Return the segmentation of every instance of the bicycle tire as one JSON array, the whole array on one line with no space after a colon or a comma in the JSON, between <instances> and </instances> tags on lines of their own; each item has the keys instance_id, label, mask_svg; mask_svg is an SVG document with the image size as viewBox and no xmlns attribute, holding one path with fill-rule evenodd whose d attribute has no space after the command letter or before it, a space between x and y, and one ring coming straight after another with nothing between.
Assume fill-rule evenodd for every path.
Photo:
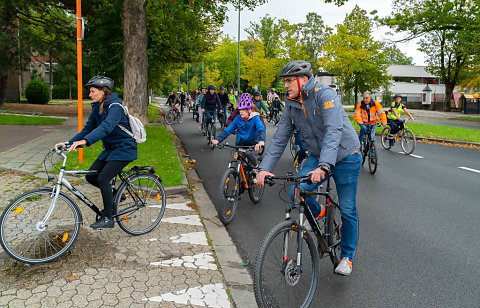
<instances>
[{"instance_id":1,"label":"bicycle tire","mask_svg":"<svg viewBox=\"0 0 480 308\"><path fill-rule=\"evenodd\" d=\"M131 186L124 182L119 187L115 198L114 207L114 216L120 228L127 233L134 236L145 234L153 230L160 222L164 214L166 207L166 197L164 189L159 178L152 174L140 172L129 176L126 180ZM124 201L121 201L123 195L125 197ZM142 203L138 198L142 198Z\"/></svg>"},{"instance_id":2,"label":"bicycle tire","mask_svg":"<svg viewBox=\"0 0 480 308\"><path fill-rule=\"evenodd\" d=\"M219 189L217 197L217 203L216 205L219 218L224 225L228 225L232 221L237 209L240 194L239 189L240 181L237 175L237 171L232 168L228 168L225 172L220 183Z\"/></svg>"},{"instance_id":3,"label":"bicycle tire","mask_svg":"<svg viewBox=\"0 0 480 308\"><path fill-rule=\"evenodd\" d=\"M404 153L408 155L412 153L413 153L414 150L416 145L416 138L412 131L406 129L403 133L401 137L401 146Z\"/></svg>"},{"instance_id":4,"label":"bicycle tire","mask_svg":"<svg viewBox=\"0 0 480 308\"><path fill-rule=\"evenodd\" d=\"M374 175L377 169L378 161L378 155L376 152L375 146L372 144L368 152L368 158L369 168L369 172Z\"/></svg>"},{"instance_id":5,"label":"bicycle tire","mask_svg":"<svg viewBox=\"0 0 480 308\"><path fill-rule=\"evenodd\" d=\"M165 116L165 119L166 123L170 125L173 124L173 123L175 119L175 115L173 111L174 110L169 110Z\"/></svg>"},{"instance_id":6,"label":"bicycle tire","mask_svg":"<svg viewBox=\"0 0 480 308\"><path fill-rule=\"evenodd\" d=\"M387 150L388 150L393 147L389 145L389 143L388 136L390 132L390 128L389 127L385 127L382 131L381 138L381 143L383 148Z\"/></svg>"},{"instance_id":7,"label":"bicycle tire","mask_svg":"<svg viewBox=\"0 0 480 308\"><path fill-rule=\"evenodd\" d=\"M360 146L360 152L362 155L362 166L364 165L368 151L368 149L367 138L365 137L364 136L363 141Z\"/></svg>"},{"instance_id":8,"label":"bicycle tire","mask_svg":"<svg viewBox=\"0 0 480 308\"><path fill-rule=\"evenodd\" d=\"M335 268L340 262L341 253L341 249L340 245L342 234L342 223L341 214L340 210L335 202L330 201L327 207L327 214L326 212L327 220L327 245L332 248L330 256L332 262Z\"/></svg>"},{"instance_id":9,"label":"bicycle tire","mask_svg":"<svg viewBox=\"0 0 480 308\"><path fill-rule=\"evenodd\" d=\"M182 123L184 118L183 117L183 113L181 112L177 112L176 119L177 123L181 124Z\"/></svg>"},{"instance_id":10,"label":"bicycle tire","mask_svg":"<svg viewBox=\"0 0 480 308\"><path fill-rule=\"evenodd\" d=\"M265 190L265 185L261 185L258 183L256 183L255 176L252 174L250 174L249 185L248 191L249 197L252 203L256 204L260 202Z\"/></svg>"},{"instance_id":11,"label":"bicycle tire","mask_svg":"<svg viewBox=\"0 0 480 308\"><path fill-rule=\"evenodd\" d=\"M52 189L38 189L23 194L15 199L5 208L0 219L0 244L8 255L14 259L23 263L32 264L37 264L50 262L58 258L70 249L78 236L82 219L80 211L74 201L64 193L60 192L54 210L47 223L43 228L39 225L49 210L52 198Z\"/></svg>"},{"instance_id":12,"label":"bicycle tire","mask_svg":"<svg viewBox=\"0 0 480 308\"><path fill-rule=\"evenodd\" d=\"M295 268L297 261L297 253L298 233L297 229L298 223L295 219L291 219L282 222L273 227L267 234L262 242L255 260L254 275L254 293L258 307L309 307L313 301L318 282L318 275L319 257L317 249L311 233L305 230L302 236L302 270L301 274L294 276L292 272ZM286 256L283 251L287 252Z\"/></svg>"},{"instance_id":13,"label":"bicycle tire","mask_svg":"<svg viewBox=\"0 0 480 308\"><path fill-rule=\"evenodd\" d=\"M219 113L218 116L218 120L220 125L220 129L223 130L225 125L225 115L223 113Z\"/></svg>"}]
</instances>

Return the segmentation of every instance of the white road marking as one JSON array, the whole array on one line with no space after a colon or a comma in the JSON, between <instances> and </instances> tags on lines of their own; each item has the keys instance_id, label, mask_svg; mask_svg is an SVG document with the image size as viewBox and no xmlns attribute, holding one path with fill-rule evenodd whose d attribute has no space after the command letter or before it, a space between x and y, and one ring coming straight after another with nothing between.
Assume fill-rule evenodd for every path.
<instances>
[{"instance_id":1,"label":"white road marking","mask_svg":"<svg viewBox=\"0 0 480 308\"><path fill-rule=\"evenodd\" d=\"M187 216L183 216L171 217L162 219L162 222L180 224L184 224L191 225L202 226L202 224L198 215L185 215Z\"/></svg>"},{"instance_id":2,"label":"white road marking","mask_svg":"<svg viewBox=\"0 0 480 308\"><path fill-rule=\"evenodd\" d=\"M183 266L189 268L193 268L198 269L196 268L211 270L217 270L217 265L215 264L215 260L212 253L208 252L209 253L204 253L198 254L191 256L184 256L180 258L175 258L158 262L152 262L149 264L155 266L176 267Z\"/></svg>"},{"instance_id":3,"label":"white road marking","mask_svg":"<svg viewBox=\"0 0 480 308\"><path fill-rule=\"evenodd\" d=\"M222 283L218 283L216 284L209 284L201 287L197 287L186 289L172 293L166 293L159 296L143 299L144 301L161 302L173 302L177 304L190 305L195 305L203 307L217 307L226 308L231 307L226 291Z\"/></svg>"},{"instance_id":4,"label":"white road marking","mask_svg":"<svg viewBox=\"0 0 480 308\"><path fill-rule=\"evenodd\" d=\"M189 211L193 211L193 209L189 207L188 207L186 203L176 203L168 204L167 202L167 208L170 209L184 210Z\"/></svg>"},{"instance_id":5,"label":"white road marking","mask_svg":"<svg viewBox=\"0 0 480 308\"><path fill-rule=\"evenodd\" d=\"M423 156L415 155L413 154L408 155L416 158L421 158L419 159L425 158ZM409 154L405 154L402 150L402 152L398 152L398 153L406 155L407 155Z\"/></svg>"},{"instance_id":6,"label":"white road marking","mask_svg":"<svg viewBox=\"0 0 480 308\"><path fill-rule=\"evenodd\" d=\"M457 167L464 170L475 172L478 173L480 173L480 170L470 168L466 167Z\"/></svg>"},{"instance_id":7,"label":"white road marking","mask_svg":"<svg viewBox=\"0 0 480 308\"><path fill-rule=\"evenodd\" d=\"M205 233L206 232L191 232L193 233L188 233L182 234L179 236L174 236L170 237L170 241L174 243L181 243L181 242L199 245L208 245L207 240Z\"/></svg>"},{"instance_id":8,"label":"white road marking","mask_svg":"<svg viewBox=\"0 0 480 308\"><path fill-rule=\"evenodd\" d=\"M154 241L157 241L159 239L155 238L151 238L149 239L146 240L152 242Z\"/></svg>"}]
</instances>

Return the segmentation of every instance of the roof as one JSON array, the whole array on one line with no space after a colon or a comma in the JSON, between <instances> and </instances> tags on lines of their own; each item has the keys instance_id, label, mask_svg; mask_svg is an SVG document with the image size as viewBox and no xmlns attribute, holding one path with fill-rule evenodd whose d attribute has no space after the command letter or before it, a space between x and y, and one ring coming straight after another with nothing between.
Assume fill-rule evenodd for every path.
<instances>
[{"instance_id":1,"label":"roof","mask_svg":"<svg viewBox=\"0 0 480 308\"><path fill-rule=\"evenodd\" d=\"M390 75L394 77L419 77L434 78L438 78L425 70L425 66L400 65L391 65L387 70L389 75Z\"/></svg>"},{"instance_id":2,"label":"roof","mask_svg":"<svg viewBox=\"0 0 480 308\"><path fill-rule=\"evenodd\" d=\"M466 98L471 99L475 98L473 95L467 94L462 95Z\"/></svg>"}]
</instances>

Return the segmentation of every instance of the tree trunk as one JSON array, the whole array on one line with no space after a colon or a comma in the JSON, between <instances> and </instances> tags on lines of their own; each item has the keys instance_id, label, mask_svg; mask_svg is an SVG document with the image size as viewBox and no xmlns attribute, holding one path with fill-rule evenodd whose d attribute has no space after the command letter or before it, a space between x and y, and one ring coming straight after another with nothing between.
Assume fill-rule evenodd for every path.
<instances>
[{"instance_id":1,"label":"tree trunk","mask_svg":"<svg viewBox=\"0 0 480 308\"><path fill-rule=\"evenodd\" d=\"M451 103L450 103L453 98L453 93L455 86L454 84L447 82L449 83L445 83L445 100L444 111L448 111L447 112L451 111Z\"/></svg>"},{"instance_id":2,"label":"tree trunk","mask_svg":"<svg viewBox=\"0 0 480 308\"><path fill-rule=\"evenodd\" d=\"M53 72L52 55L52 51L50 48L49 53L49 79L50 95L50 99L53 99Z\"/></svg>"},{"instance_id":3,"label":"tree trunk","mask_svg":"<svg viewBox=\"0 0 480 308\"><path fill-rule=\"evenodd\" d=\"M143 122L147 122L148 95L147 88L148 59L147 52L147 37L146 14L146 5L144 0L124 0L122 12L122 25L124 49L124 88L123 97L124 103L129 109L130 113L134 114Z\"/></svg>"},{"instance_id":4,"label":"tree trunk","mask_svg":"<svg viewBox=\"0 0 480 308\"><path fill-rule=\"evenodd\" d=\"M14 5L11 1L7 1L3 6L2 10L0 10L0 30L6 35L0 49L0 54L2 58L0 65L0 106L2 106L5 98L8 74L14 70L18 60L18 19L16 19L16 9Z\"/></svg>"}]
</instances>

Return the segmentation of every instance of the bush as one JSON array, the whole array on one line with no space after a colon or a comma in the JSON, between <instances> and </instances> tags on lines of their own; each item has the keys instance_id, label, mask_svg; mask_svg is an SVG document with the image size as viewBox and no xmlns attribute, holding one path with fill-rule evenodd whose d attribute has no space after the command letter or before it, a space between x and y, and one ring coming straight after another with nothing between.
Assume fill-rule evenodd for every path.
<instances>
[{"instance_id":1,"label":"bush","mask_svg":"<svg viewBox=\"0 0 480 308\"><path fill-rule=\"evenodd\" d=\"M43 81L38 78L34 78L28 82L25 92L26 98L28 103L35 104L47 104L50 100L50 94L49 85Z\"/></svg>"}]
</instances>

